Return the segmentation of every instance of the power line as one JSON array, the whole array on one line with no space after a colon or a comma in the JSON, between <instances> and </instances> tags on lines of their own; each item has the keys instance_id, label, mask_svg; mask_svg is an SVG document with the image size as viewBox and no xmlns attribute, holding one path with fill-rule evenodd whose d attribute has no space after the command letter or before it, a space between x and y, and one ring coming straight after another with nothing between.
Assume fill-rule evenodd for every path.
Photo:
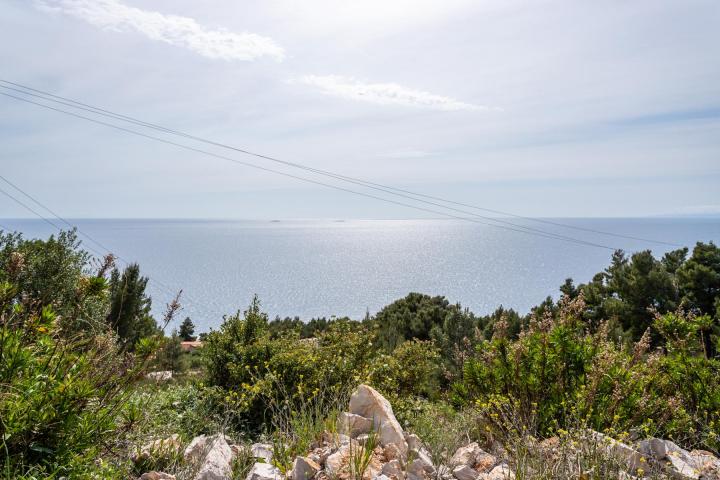
<instances>
[{"instance_id":1,"label":"power line","mask_svg":"<svg viewBox=\"0 0 720 480\"><path fill-rule=\"evenodd\" d=\"M48 207L36 199L28 193L1 175L0 178L19 192L39 206L49 212L56 218L65 224L93 242L107 253L103 253L88 245L84 247L102 258L108 253L112 253L112 250L104 246L89 235L81 230L76 226L71 224L66 220L55 213ZM62 232L62 228L28 205L0 187L0 192L35 215L42 220L57 230ZM155 278L148 276L147 278L155 284L159 288L169 294L174 296L178 292ZM188 300L190 304L203 310L205 314L212 316L200 303L194 301L184 294L184 298ZM113 253L113 256L127 265L132 263ZM7 227L2 227L8 231Z\"/></svg>"},{"instance_id":2,"label":"power line","mask_svg":"<svg viewBox=\"0 0 720 480\"><path fill-rule=\"evenodd\" d=\"M127 122L144 127L149 128L215 145L263 158L344 181L383 192L392 195L471 216L521 229L555 237L559 239L575 241L579 239L518 224L501 219L489 217L433 202L416 198L405 194L392 191L392 187L374 186L368 182L355 179L297 164L250 152L203 139L138 120L94 107L85 108L86 104L79 103L79 106L30 93L17 89L0 85L0 87L34 97L68 106L96 114ZM61 98L51 94L46 95Z\"/></svg>"},{"instance_id":3,"label":"power line","mask_svg":"<svg viewBox=\"0 0 720 480\"><path fill-rule=\"evenodd\" d=\"M554 221L523 216L503 211L485 208L475 205L455 201L436 196L428 195L356 178L265 155L175 130L105 109L6 80L0 79L2 82L53 98L48 98L22 90L2 85L0 87L38 98L57 103L96 114L174 135L278 163L362 186L404 198L443 208L465 214L471 215L494 222L506 224L511 226L561 238L566 236L512 223L504 220L483 216L437 203L421 200L423 198L482 211L508 216L515 218L604 235L671 246L681 246L679 244L587 228Z\"/></svg>"},{"instance_id":4,"label":"power line","mask_svg":"<svg viewBox=\"0 0 720 480\"><path fill-rule=\"evenodd\" d=\"M455 219L463 220L516 232L569 242L574 244L597 247L614 251L616 248L601 244L512 224L514 227L484 222L476 219L477 215L448 207L440 206L444 208L458 211L472 216L466 217L414 205L358 191L273 169L229 157L140 132L117 125L37 102L10 94L0 92L1 95L51 110L138 136L217 158L260 170L284 176L298 180L381 201ZM500 220L489 218L488 220L496 222ZM417 199L409 198L413 200L418 201Z\"/></svg>"}]
</instances>

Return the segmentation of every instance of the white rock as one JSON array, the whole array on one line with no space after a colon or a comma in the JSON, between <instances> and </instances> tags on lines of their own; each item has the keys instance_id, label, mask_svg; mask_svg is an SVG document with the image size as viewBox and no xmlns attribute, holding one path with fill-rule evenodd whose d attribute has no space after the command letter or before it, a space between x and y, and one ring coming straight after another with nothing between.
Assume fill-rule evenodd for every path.
<instances>
[{"instance_id":1,"label":"white rock","mask_svg":"<svg viewBox=\"0 0 720 480\"><path fill-rule=\"evenodd\" d=\"M209 448L202 462L199 470L194 480L226 480L230 478L232 474L232 463L233 455L231 449L223 435L218 434L208 438L208 443Z\"/></svg>"},{"instance_id":2,"label":"white rock","mask_svg":"<svg viewBox=\"0 0 720 480\"><path fill-rule=\"evenodd\" d=\"M394 477L399 480L404 480L405 476L401 463L398 459L393 459L386 463L382 468L382 474L383 474L389 477Z\"/></svg>"},{"instance_id":3,"label":"white rock","mask_svg":"<svg viewBox=\"0 0 720 480\"><path fill-rule=\"evenodd\" d=\"M147 373L145 377L149 380L151 380L159 383L171 380L173 375L171 371L158 371L152 372Z\"/></svg>"},{"instance_id":4,"label":"white rock","mask_svg":"<svg viewBox=\"0 0 720 480\"><path fill-rule=\"evenodd\" d=\"M279 469L270 464L266 463L255 463L251 468L245 480L283 480L283 477Z\"/></svg>"},{"instance_id":5,"label":"white rock","mask_svg":"<svg viewBox=\"0 0 720 480\"><path fill-rule=\"evenodd\" d=\"M362 434L366 434L370 432L373 426L373 421L371 419L351 413L343 412L338 417L338 432L354 438Z\"/></svg>"},{"instance_id":6,"label":"white rock","mask_svg":"<svg viewBox=\"0 0 720 480\"><path fill-rule=\"evenodd\" d=\"M176 476L162 472L153 471L147 472L142 474L139 478L139 480L176 480Z\"/></svg>"},{"instance_id":7,"label":"white rock","mask_svg":"<svg viewBox=\"0 0 720 480\"><path fill-rule=\"evenodd\" d=\"M646 462L647 458L640 452L625 444L609 437L599 432L591 431L589 436L596 441L599 447L603 449L608 453L626 464L628 471L635 472L640 468L646 468Z\"/></svg>"},{"instance_id":8,"label":"white rock","mask_svg":"<svg viewBox=\"0 0 720 480\"><path fill-rule=\"evenodd\" d=\"M294 461L291 476L292 480L308 480L313 479L320 469L320 465L311 459L298 456Z\"/></svg>"},{"instance_id":9,"label":"white rock","mask_svg":"<svg viewBox=\"0 0 720 480\"><path fill-rule=\"evenodd\" d=\"M417 435L413 434L405 434L405 436L404 437L408 445L408 448L412 450L417 450L421 448L422 444L421 440L420 439Z\"/></svg>"},{"instance_id":10,"label":"white rock","mask_svg":"<svg viewBox=\"0 0 720 480\"><path fill-rule=\"evenodd\" d=\"M480 447L476 441L466 446L461 447L455 452L450 461L450 466L453 467L465 465L473 467L479 456L485 453Z\"/></svg>"},{"instance_id":11,"label":"white rock","mask_svg":"<svg viewBox=\"0 0 720 480\"><path fill-rule=\"evenodd\" d=\"M453 469L453 476L458 480L477 480L479 474L474 469L467 465L461 465Z\"/></svg>"},{"instance_id":12,"label":"white rock","mask_svg":"<svg viewBox=\"0 0 720 480\"><path fill-rule=\"evenodd\" d=\"M410 464L407 469L408 475L413 476L420 478L425 478L429 475L433 475L435 473L435 469L431 463L427 459L421 458L415 458Z\"/></svg>"},{"instance_id":13,"label":"white rock","mask_svg":"<svg viewBox=\"0 0 720 480\"><path fill-rule=\"evenodd\" d=\"M656 438L650 438L640 442L638 449L640 452L650 458L653 458L657 460L661 460L665 458L667 454L667 450L666 445L664 440Z\"/></svg>"},{"instance_id":14,"label":"white rock","mask_svg":"<svg viewBox=\"0 0 720 480\"><path fill-rule=\"evenodd\" d=\"M389 461L397 459L402 459L403 457L402 453L396 445L391 443L386 445L383 450L383 454L386 460Z\"/></svg>"},{"instance_id":15,"label":"white rock","mask_svg":"<svg viewBox=\"0 0 720 480\"><path fill-rule=\"evenodd\" d=\"M184 460L191 463L198 462L204 458L204 456L208 449L208 437L205 435L201 435L194 438L186 448L184 452Z\"/></svg>"},{"instance_id":16,"label":"white rock","mask_svg":"<svg viewBox=\"0 0 720 480\"><path fill-rule=\"evenodd\" d=\"M508 465L502 464L504 465L499 465L494 468L490 472L486 474L482 474L480 478L483 480L515 480L515 475L509 467Z\"/></svg>"},{"instance_id":17,"label":"white rock","mask_svg":"<svg viewBox=\"0 0 720 480\"><path fill-rule=\"evenodd\" d=\"M327 457L325 461L325 469L327 473L331 476L338 476L343 466L347 464L347 461L349 457L350 449L350 443L341 445L339 449L335 452Z\"/></svg>"},{"instance_id":18,"label":"white rock","mask_svg":"<svg viewBox=\"0 0 720 480\"><path fill-rule=\"evenodd\" d=\"M267 463L271 463L273 458L273 447L271 444L263 443L256 443L251 445L251 452L253 457L263 459Z\"/></svg>"},{"instance_id":19,"label":"white rock","mask_svg":"<svg viewBox=\"0 0 720 480\"><path fill-rule=\"evenodd\" d=\"M701 467L696 460L685 450L680 447L672 441L655 438L651 438L644 441L640 442L639 448L641 452L661 462L670 472L674 476L678 478L695 480L700 478L700 473Z\"/></svg>"},{"instance_id":20,"label":"white rock","mask_svg":"<svg viewBox=\"0 0 720 480\"><path fill-rule=\"evenodd\" d=\"M374 420L374 429L378 432L380 443L383 446L392 443L396 444L402 453L405 454L408 448L404 436L403 431L393 412L391 405L385 398L372 388L366 385L360 385L356 391L352 394L349 405L350 413Z\"/></svg>"},{"instance_id":21,"label":"white rock","mask_svg":"<svg viewBox=\"0 0 720 480\"><path fill-rule=\"evenodd\" d=\"M375 476L373 480L390 480L390 478L383 474L382 474Z\"/></svg>"},{"instance_id":22,"label":"white rock","mask_svg":"<svg viewBox=\"0 0 720 480\"><path fill-rule=\"evenodd\" d=\"M423 448L415 450L411 450L412 454L412 458L415 458L415 460L420 460L424 466L424 470L428 473L435 473L435 468L430 457L428 452Z\"/></svg>"}]
</instances>

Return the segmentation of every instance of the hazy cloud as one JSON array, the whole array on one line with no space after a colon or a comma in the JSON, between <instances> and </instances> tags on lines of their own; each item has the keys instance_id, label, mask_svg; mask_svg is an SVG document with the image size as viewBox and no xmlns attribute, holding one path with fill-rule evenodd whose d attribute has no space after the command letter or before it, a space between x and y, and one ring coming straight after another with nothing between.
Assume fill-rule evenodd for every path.
<instances>
[{"instance_id":1,"label":"hazy cloud","mask_svg":"<svg viewBox=\"0 0 720 480\"><path fill-rule=\"evenodd\" d=\"M363 101L385 105L400 105L449 111L472 110L489 110L490 107L470 104L449 97L432 94L424 91L412 89L393 83L363 83L353 78L333 75L324 76L308 75L300 78L298 82L318 88L325 94L353 100Z\"/></svg>"},{"instance_id":2,"label":"hazy cloud","mask_svg":"<svg viewBox=\"0 0 720 480\"><path fill-rule=\"evenodd\" d=\"M250 61L263 56L269 56L282 61L285 51L270 38L251 33L237 33L222 29L210 29L198 23L192 18L149 11L125 5L115 0L36 0L36 5L42 10L59 12L76 17L101 28L116 31L136 31L151 39L186 48L203 56L214 59Z\"/></svg>"}]
</instances>

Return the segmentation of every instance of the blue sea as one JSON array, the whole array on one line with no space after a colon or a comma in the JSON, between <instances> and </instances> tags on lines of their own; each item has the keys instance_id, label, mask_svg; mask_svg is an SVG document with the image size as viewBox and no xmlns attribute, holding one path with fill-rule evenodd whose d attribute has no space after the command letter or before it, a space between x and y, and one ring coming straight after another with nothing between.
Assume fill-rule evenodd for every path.
<instances>
[{"instance_id":1,"label":"blue sea","mask_svg":"<svg viewBox=\"0 0 720 480\"><path fill-rule=\"evenodd\" d=\"M68 221L110 249L123 260L140 263L142 272L150 278L149 291L153 300L153 311L159 318L173 291L182 289L184 310L179 317L190 316L200 332L219 327L223 316L244 309L256 293L271 317L298 316L304 320L321 316L347 316L358 319L413 291L443 296L483 315L502 305L524 313L549 295L558 298L558 287L569 277L584 283L609 264L613 248L621 248L628 252L650 249L658 256L675 247L520 220L511 221L610 247L589 246L456 220L323 220L261 221L85 219ZM555 219L551 220L581 228L645 238L691 247L698 241L720 241L720 220L716 218ZM41 220L0 219L2 226L23 232L26 237L47 237L54 229ZM83 243L89 248L101 249L87 240Z\"/></svg>"}]
</instances>

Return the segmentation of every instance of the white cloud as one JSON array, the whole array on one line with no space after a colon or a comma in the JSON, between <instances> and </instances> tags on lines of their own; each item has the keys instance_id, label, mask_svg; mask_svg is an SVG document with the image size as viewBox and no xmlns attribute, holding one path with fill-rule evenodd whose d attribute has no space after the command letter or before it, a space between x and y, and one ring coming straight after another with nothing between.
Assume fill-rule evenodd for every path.
<instances>
[{"instance_id":1,"label":"white cloud","mask_svg":"<svg viewBox=\"0 0 720 480\"><path fill-rule=\"evenodd\" d=\"M116 31L136 31L151 39L186 48L201 55L212 59L249 61L264 56L269 56L282 61L285 51L270 38L251 33L237 33L222 29L212 30L198 23L192 18L174 15L167 15L124 5L116 0L36 0L36 5L42 10L59 12L76 17L101 28Z\"/></svg>"},{"instance_id":2,"label":"white cloud","mask_svg":"<svg viewBox=\"0 0 720 480\"><path fill-rule=\"evenodd\" d=\"M343 98L385 105L399 105L449 111L472 110L489 110L492 108L462 102L452 98L433 94L424 91L412 89L393 83L365 83L358 81L353 78L333 75L324 76L309 75L299 78L299 82L318 88L325 94Z\"/></svg>"}]
</instances>

